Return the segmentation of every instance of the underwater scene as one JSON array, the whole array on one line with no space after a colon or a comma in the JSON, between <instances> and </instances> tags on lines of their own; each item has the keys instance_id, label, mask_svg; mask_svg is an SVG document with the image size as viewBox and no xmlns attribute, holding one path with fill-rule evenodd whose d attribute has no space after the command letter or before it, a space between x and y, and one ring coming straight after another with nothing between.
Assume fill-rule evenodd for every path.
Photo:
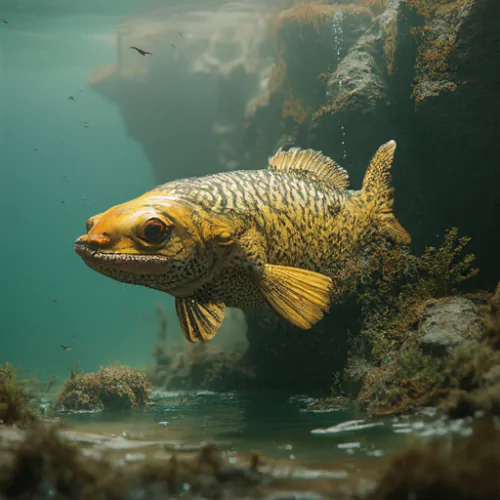
<instances>
[{"instance_id":1,"label":"underwater scene","mask_svg":"<svg viewBox=\"0 0 500 500\"><path fill-rule=\"evenodd\" d=\"M239 0L0 0L0 195L4 206L0 354L0 500L17 499L182 499L343 500L500 499L500 156L500 2L496 0Z\"/></svg>"}]
</instances>

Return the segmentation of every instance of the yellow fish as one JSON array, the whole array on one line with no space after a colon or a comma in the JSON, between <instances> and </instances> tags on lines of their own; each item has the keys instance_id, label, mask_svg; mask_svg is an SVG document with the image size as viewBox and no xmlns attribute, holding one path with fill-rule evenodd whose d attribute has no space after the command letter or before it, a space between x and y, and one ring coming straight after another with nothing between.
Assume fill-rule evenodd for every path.
<instances>
[{"instance_id":1,"label":"yellow fish","mask_svg":"<svg viewBox=\"0 0 500 500\"><path fill-rule=\"evenodd\" d=\"M212 339L223 321L225 307L248 309L268 306L288 322L303 329L310 329L328 311L335 289L334 282L346 267L378 233L405 244L410 243L410 237L392 214L393 190L390 186L390 174L396 143L391 141L379 147L368 168L360 191L349 190L348 173L331 159L316 151L296 148L278 152L271 157L267 169L224 173L166 183L128 202L113 207L87 220L87 233L75 241L75 249L87 265L96 271L121 282L145 286L173 295L182 330L190 342Z\"/></svg>"}]
</instances>

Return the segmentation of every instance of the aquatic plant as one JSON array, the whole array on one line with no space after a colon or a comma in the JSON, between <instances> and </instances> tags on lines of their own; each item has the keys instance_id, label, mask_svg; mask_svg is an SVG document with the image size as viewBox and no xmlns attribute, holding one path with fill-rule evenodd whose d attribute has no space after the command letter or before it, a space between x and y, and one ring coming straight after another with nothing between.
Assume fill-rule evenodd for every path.
<instances>
[{"instance_id":1,"label":"aquatic plant","mask_svg":"<svg viewBox=\"0 0 500 500\"><path fill-rule=\"evenodd\" d=\"M471 266L476 257L472 254L461 255L471 239L467 237L458 237L458 229L452 228L446 231L440 248L430 246L426 248L422 256L418 257L412 254L407 247L392 244L386 241L380 241L371 248L366 258L366 265L357 267L355 271L356 283L360 283L359 300L369 318L367 322L367 332L374 341L374 358L379 359L386 351L386 343L377 350L377 342L385 340L397 345L404 339L407 332L418 324L424 302L430 299L443 297L454 293L460 283L475 276L479 271Z\"/></svg>"},{"instance_id":2,"label":"aquatic plant","mask_svg":"<svg viewBox=\"0 0 500 500\"><path fill-rule=\"evenodd\" d=\"M23 381L18 380L16 370L11 364L7 363L3 366L0 366L0 423L11 425L15 424L23 426L35 421L39 416L38 411L35 406L29 401L32 399L26 392L23 386Z\"/></svg>"},{"instance_id":3,"label":"aquatic plant","mask_svg":"<svg viewBox=\"0 0 500 500\"><path fill-rule=\"evenodd\" d=\"M489 415L474 423L472 436L467 437L455 436L450 440L435 440L423 446L411 448L393 455L377 487L365 497L365 500L381 500L411 498L416 500L433 499L464 499L486 500L500 497L500 479L497 473L500 467L500 432L496 429L494 421Z\"/></svg>"},{"instance_id":4,"label":"aquatic plant","mask_svg":"<svg viewBox=\"0 0 500 500\"><path fill-rule=\"evenodd\" d=\"M360 289L358 299L361 303L366 320L363 334L371 345L370 360L372 368L365 371L362 389L357 400L366 407L370 413L380 413L404 411L413 405L419 406L445 384L443 373L445 365L442 361L422 352L416 344L417 338L416 333L421 321L425 305L431 300L439 299L454 294L459 284L477 274L478 270L472 267L474 254L462 255L469 238L459 237L457 228L446 230L441 248L427 247L422 256L416 257L405 247L381 241L372 249L367 257L365 266L358 266L354 273L356 286Z\"/></svg>"},{"instance_id":5,"label":"aquatic plant","mask_svg":"<svg viewBox=\"0 0 500 500\"><path fill-rule=\"evenodd\" d=\"M98 372L85 373L78 371L76 365L71 371L70 378L66 380L55 404L55 409L66 410L96 410L127 409L145 406L148 402L151 389L151 385L141 371L117 364L112 367L100 368Z\"/></svg>"},{"instance_id":6,"label":"aquatic plant","mask_svg":"<svg viewBox=\"0 0 500 500\"><path fill-rule=\"evenodd\" d=\"M379 415L408 412L412 407L422 406L429 401L429 396L442 386L444 379L443 371L444 365L443 361L424 354L421 350L414 346L410 346L404 350L390 362L372 370L366 375L363 388L358 397L358 402L366 406L369 413Z\"/></svg>"}]
</instances>

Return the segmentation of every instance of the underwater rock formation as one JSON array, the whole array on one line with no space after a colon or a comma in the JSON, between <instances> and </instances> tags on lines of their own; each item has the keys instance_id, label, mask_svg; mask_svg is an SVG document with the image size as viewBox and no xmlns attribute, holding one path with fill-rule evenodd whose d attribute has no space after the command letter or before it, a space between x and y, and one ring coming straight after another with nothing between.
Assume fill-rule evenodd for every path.
<instances>
[{"instance_id":1,"label":"underwater rock formation","mask_svg":"<svg viewBox=\"0 0 500 500\"><path fill-rule=\"evenodd\" d=\"M418 344L425 354L444 355L465 342L471 338L481 336L485 329L482 318L477 307L472 300L461 297L454 297L443 301L430 301L424 305L421 322L418 334L419 338Z\"/></svg>"},{"instance_id":2,"label":"underwater rock formation","mask_svg":"<svg viewBox=\"0 0 500 500\"><path fill-rule=\"evenodd\" d=\"M78 369L78 364L71 370L70 377L64 384L53 408L60 411L86 411L109 410L121 410L140 407L144 407L148 403L151 389L151 385L147 380L144 374L131 368L118 365L112 367L100 368L98 372L84 373Z\"/></svg>"},{"instance_id":3,"label":"underwater rock formation","mask_svg":"<svg viewBox=\"0 0 500 500\"><path fill-rule=\"evenodd\" d=\"M247 103L259 92L259 84L272 67L272 60L266 54L266 44L270 42L265 17L266 6L248 3L233 3L223 6L191 5L157 8L118 27L115 37L117 53L116 62L109 66L98 68L88 77L88 84L91 89L119 106L128 134L141 144L153 167L156 181L160 183L184 177L214 173L222 170L239 168L244 160L239 147L244 129L244 115ZM128 49L132 45L147 48L154 54L146 59Z\"/></svg>"}]
</instances>

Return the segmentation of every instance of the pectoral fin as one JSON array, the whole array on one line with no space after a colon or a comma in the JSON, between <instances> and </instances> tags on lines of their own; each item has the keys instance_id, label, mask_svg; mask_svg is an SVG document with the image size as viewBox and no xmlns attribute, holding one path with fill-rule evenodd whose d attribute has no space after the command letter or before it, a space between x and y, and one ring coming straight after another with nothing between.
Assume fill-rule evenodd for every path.
<instances>
[{"instance_id":1,"label":"pectoral fin","mask_svg":"<svg viewBox=\"0 0 500 500\"><path fill-rule=\"evenodd\" d=\"M210 340L215 336L221 325L224 317L224 304L220 303L202 303L192 298L180 298L176 297L175 302L176 309L184 336L191 342L196 342Z\"/></svg>"},{"instance_id":2,"label":"pectoral fin","mask_svg":"<svg viewBox=\"0 0 500 500\"><path fill-rule=\"evenodd\" d=\"M260 281L260 291L263 297L276 313L291 324L303 329L309 329L322 318L329 308L332 285L332 280L328 277L315 272L292 267L273 265L266 265Z\"/></svg>"}]
</instances>

